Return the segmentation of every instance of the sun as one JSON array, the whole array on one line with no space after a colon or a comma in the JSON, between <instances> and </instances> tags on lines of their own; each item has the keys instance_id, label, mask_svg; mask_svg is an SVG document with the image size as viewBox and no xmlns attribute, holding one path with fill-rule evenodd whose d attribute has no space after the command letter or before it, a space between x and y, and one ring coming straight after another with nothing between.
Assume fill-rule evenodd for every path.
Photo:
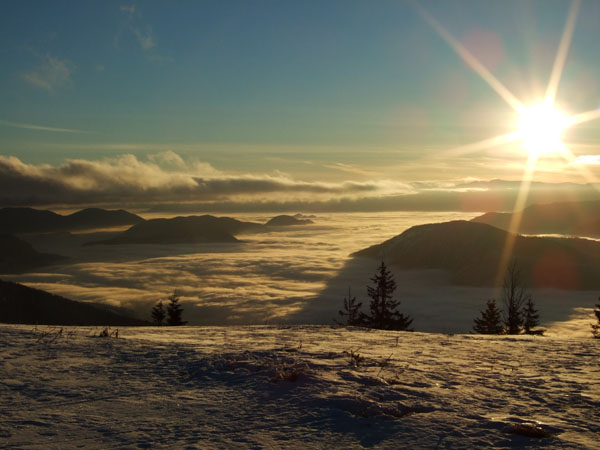
<instances>
[{"instance_id":1,"label":"sun","mask_svg":"<svg viewBox=\"0 0 600 450\"><path fill-rule=\"evenodd\" d=\"M509 227L509 232L498 265L496 283L501 286L503 274L508 266L522 218L521 211L526 207L529 190L536 171L541 165L539 160L542 155L558 155L568 164L578 169L581 175L594 185L598 183L598 179L583 166L577 164L578 158L563 141L565 129L593 120L600 119L600 108L574 114L567 116L554 106L578 15L581 1L573 0L571 3L543 99L540 103L522 103L508 88L457 39L423 7L417 1L413 4L424 19L473 71L515 111L516 117L512 130L507 133L495 136L454 149L450 152L460 156L506 145L517 142L524 147L528 154Z\"/></svg>"},{"instance_id":2,"label":"sun","mask_svg":"<svg viewBox=\"0 0 600 450\"><path fill-rule=\"evenodd\" d=\"M521 108L519 112L518 131L519 138L523 143L526 149L531 155L536 157L545 154L559 152L563 149L563 144L561 140L562 134L569 125L568 118L558 110L544 102Z\"/></svg>"}]
</instances>

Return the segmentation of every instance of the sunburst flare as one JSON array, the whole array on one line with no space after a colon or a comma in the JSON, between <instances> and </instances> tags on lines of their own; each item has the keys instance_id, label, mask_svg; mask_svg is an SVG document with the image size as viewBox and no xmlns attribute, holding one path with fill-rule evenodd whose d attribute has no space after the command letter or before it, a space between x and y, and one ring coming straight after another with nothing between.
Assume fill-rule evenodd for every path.
<instances>
[{"instance_id":1,"label":"sunburst flare","mask_svg":"<svg viewBox=\"0 0 600 450\"><path fill-rule=\"evenodd\" d=\"M519 142L528 156L519 191L515 202L507 240L499 262L497 282L500 282L508 264L514 247L515 238L520 228L522 212L526 205L530 187L534 177L536 166L540 158L549 154L559 154L568 164L578 160L563 140L563 135L567 129L586 122L600 118L600 110L594 110L568 115L555 107L557 94L580 8L580 0L573 0L568 13L546 90L545 97L537 102L527 103L520 100L501 83L476 57L445 29L442 24L418 3L414 4L417 11L432 28L482 80L504 100L516 113L514 130L501 135L495 136L450 150L447 154L460 155L477 152L514 142ZM589 182L597 182L594 176L579 165L575 165Z\"/></svg>"}]
</instances>

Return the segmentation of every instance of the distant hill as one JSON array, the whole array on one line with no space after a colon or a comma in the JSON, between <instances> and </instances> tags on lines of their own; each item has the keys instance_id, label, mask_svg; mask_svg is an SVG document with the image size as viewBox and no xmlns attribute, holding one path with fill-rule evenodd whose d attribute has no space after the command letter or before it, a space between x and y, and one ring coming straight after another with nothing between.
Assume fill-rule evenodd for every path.
<instances>
[{"instance_id":1,"label":"distant hill","mask_svg":"<svg viewBox=\"0 0 600 450\"><path fill-rule=\"evenodd\" d=\"M240 233L262 231L264 226L256 223L239 221L228 217L216 217L208 215L199 216L179 217L168 219L153 219L138 224L110 239L88 243L87 245L108 244L168 244L191 243L217 243L238 242L234 235Z\"/></svg>"},{"instance_id":2,"label":"distant hill","mask_svg":"<svg viewBox=\"0 0 600 450\"><path fill-rule=\"evenodd\" d=\"M448 272L453 283L461 285L471 285L488 286L493 285L500 258L509 233L482 223L463 221L453 221L444 223L415 226L394 238L355 253L352 255L380 259L403 269L440 269ZM579 239L516 236L513 257L517 258L530 287L550 287L566 289L600 289L600 243L595 241Z\"/></svg>"},{"instance_id":3,"label":"distant hill","mask_svg":"<svg viewBox=\"0 0 600 450\"><path fill-rule=\"evenodd\" d=\"M144 222L143 218L124 210L107 210L96 208L88 208L74 213L65 217L68 229L74 230L81 229L104 228L120 226L133 225Z\"/></svg>"},{"instance_id":4,"label":"distant hill","mask_svg":"<svg viewBox=\"0 0 600 450\"><path fill-rule=\"evenodd\" d=\"M40 210L29 208L11 208L0 208L0 232L15 234L22 233L65 231L104 228L119 226L133 225L145 221L141 217L123 210L107 210L96 208L85 209L66 216L60 215L48 210Z\"/></svg>"},{"instance_id":5,"label":"distant hill","mask_svg":"<svg viewBox=\"0 0 600 450\"><path fill-rule=\"evenodd\" d=\"M311 220L307 219L301 219L293 216L287 215L279 215L269 220L266 224L268 226L282 226L303 225L315 223Z\"/></svg>"},{"instance_id":6,"label":"distant hill","mask_svg":"<svg viewBox=\"0 0 600 450\"><path fill-rule=\"evenodd\" d=\"M5 323L52 325L77 325L100 326L125 326L148 325L148 322L128 317L84 303L78 302L40 290L24 286L16 283L0 280L0 322Z\"/></svg>"},{"instance_id":7,"label":"distant hill","mask_svg":"<svg viewBox=\"0 0 600 450\"><path fill-rule=\"evenodd\" d=\"M65 217L48 210L40 210L29 208L9 208L0 208L0 232L7 233L23 233L43 231L55 231L60 229L61 223Z\"/></svg>"},{"instance_id":8,"label":"distant hill","mask_svg":"<svg viewBox=\"0 0 600 450\"><path fill-rule=\"evenodd\" d=\"M560 234L576 236L600 236L600 201L591 201L589 202L561 202L546 204L538 204L529 206L522 211L521 223L518 232L528 234ZM475 222L485 223L505 230L509 229L513 214L505 213L490 212L471 220Z\"/></svg>"},{"instance_id":9,"label":"distant hill","mask_svg":"<svg viewBox=\"0 0 600 450\"><path fill-rule=\"evenodd\" d=\"M0 233L0 273L16 273L25 272L43 266L58 262L66 257L57 255L41 253L37 251L28 243L14 236Z\"/></svg>"}]
</instances>

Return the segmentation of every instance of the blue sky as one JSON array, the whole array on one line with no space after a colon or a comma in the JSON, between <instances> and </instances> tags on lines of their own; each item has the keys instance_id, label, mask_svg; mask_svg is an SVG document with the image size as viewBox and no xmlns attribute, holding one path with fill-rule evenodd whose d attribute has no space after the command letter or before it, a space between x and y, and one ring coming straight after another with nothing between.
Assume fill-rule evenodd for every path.
<instances>
[{"instance_id":1,"label":"blue sky","mask_svg":"<svg viewBox=\"0 0 600 450\"><path fill-rule=\"evenodd\" d=\"M171 150L186 162L205 163L220 171L258 174L280 171L300 179L325 180L358 177L384 177L395 182L497 176L499 154L471 154L472 168L456 161L435 159L439 152L511 130L515 114L485 82L466 65L408 1L252 1L221 0L164 2L56 1L4 1L0 24L0 153L28 164L63 164L70 159L98 160L132 154L139 159ZM520 1L472 1L421 1L418 2L519 98L527 103L543 96L571 2L562 0ZM562 109L575 112L596 109L600 103L600 52L599 39L600 2L582 1L557 100ZM597 124L591 122L569 136L581 146L574 153L596 155ZM502 176L515 179L521 171L513 156L507 158Z\"/></svg>"}]
</instances>

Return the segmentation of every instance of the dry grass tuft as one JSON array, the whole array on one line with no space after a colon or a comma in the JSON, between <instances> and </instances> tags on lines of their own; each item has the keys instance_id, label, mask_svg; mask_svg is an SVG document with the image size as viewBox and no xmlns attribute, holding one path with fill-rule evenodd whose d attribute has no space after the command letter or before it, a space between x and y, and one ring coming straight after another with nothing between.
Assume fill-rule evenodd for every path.
<instances>
[{"instance_id":1,"label":"dry grass tuft","mask_svg":"<svg viewBox=\"0 0 600 450\"><path fill-rule=\"evenodd\" d=\"M351 349L343 351L343 354L345 354L349 356L349 364L355 367L359 367L365 363L365 357L361 356L358 352L359 349L353 350L351 347Z\"/></svg>"},{"instance_id":2,"label":"dry grass tuft","mask_svg":"<svg viewBox=\"0 0 600 450\"><path fill-rule=\"evenodd\" d=\"M269 382L276 383L280 381L296 382L301 375L306 374L308 370L308 366L304 363L304 364L296 362L292 363L279 362L273 367L274 373L271 377L267 378Z\"/></svg>"}]
</instances>

